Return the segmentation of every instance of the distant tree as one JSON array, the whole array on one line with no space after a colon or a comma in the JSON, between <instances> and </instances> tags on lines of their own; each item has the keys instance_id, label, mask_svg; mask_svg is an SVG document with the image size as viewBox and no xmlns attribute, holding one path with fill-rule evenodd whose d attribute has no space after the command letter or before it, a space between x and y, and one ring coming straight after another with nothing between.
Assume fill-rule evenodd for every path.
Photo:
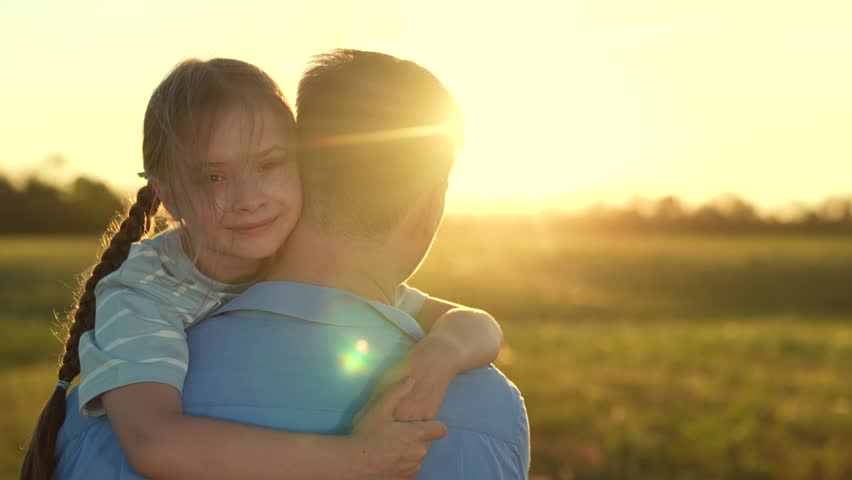
<instances>
[{"instance_id":1,"label":"distant tree","mask_svg":"<svg viewBox=\"0 0 852 480\"><path fill-rule=\"evenodd\" d=\"M840 197L828 197L818 208L817 214L824 222L836 224L847 224L852 223L852 199Z\"/></svg>"},{"instance_id":2,"label":"distant tree","mask_svg":"<svg viewBox=\"0 0 852 480\"><path fill-rule=\"evenodd\" d=\"M724 217L717 207L713 205L702 205L692 216L692 224L696 226L698 230L708 230L712 231L719 230L723 223Z\"/></svg>"},{"instance_id":3,"label":"distant tree","mask_svg":"<svg viewBox=\"0 0 852 480\"><path fill-rule=\"evenodd\" d=\"M757 212L755 207L737 195L733 194L725 194L712 201L723 218L730 224L747 224L755 222L759 220Z\"/></svg>"},{"instance_id":4,"label":"distant tree","mask_svg":"<svg viewBox=\"0 0 852 480\"><path fill-rule=\"evenodd\" d=\"M686 212L680 200L673 196L666 196L657 201L654 210L654 218L657 220L669 223L681 220L686 216Z\"/></svg>"},{"instance_id":5,"label":"distant tree","mask_svg":"<svg viewBox=\"0 0 852 480\"><path fill-rule=\"evenodd\" d=\"M6 199L8 195L14 194L15 190L10 181L4 176L0 175L0 199Z\"/></svg>"},{"instance_id":6,"label":"distant tree","mask_svg":"<svg viewBox=\"0 0 852 480\"><path fill-rule=\"evenodd\" d=\"M69 220L70 212L67 205L63 200L61 192L54 187L39 180L31 177L26 183L23 189L20 193L17 207L12 214L12 221L18 224L21 231L25 233L48 233L66 231L73 226Z\"/></svg>"},{"instance_id":7,"label":"distant tree","mask_svg":"<svg viewBox=\"0 0 852 480\"><path fill-rule=\"evenodd\" d=\"M6 177L0 176L0 233L9 233L14 231L17 227L13 221L13 212L18 204L18 193Z\"/></svg>"},{"instance_id":8,"label":"distant tree","mask_svg":"<svg viewBox=\"0 0 852 480\"><path fill-rule=\"evenodd\" d=\"M79 177L71 185L66 196L69 206L74 213L74 221L80 231L96 231L105 229L109 222L122 207L122 203L110 189L104 183L83 177Z\"/></svg>"},{"instance_id":9,"label":"distant tree","mask_svg":"<svg viewBox=\"0 0 852 480\"><path fill-rule=\"evenodd\" d=\"M39 176L30 175L21 188L16 188L6 177L0 176L0 233L11 234L48 233L92 233L104 231L116 212L122 209L122 201L102 182L86 178L78 178L63 187L44 180Z\"/></svg>"}]
</instances>

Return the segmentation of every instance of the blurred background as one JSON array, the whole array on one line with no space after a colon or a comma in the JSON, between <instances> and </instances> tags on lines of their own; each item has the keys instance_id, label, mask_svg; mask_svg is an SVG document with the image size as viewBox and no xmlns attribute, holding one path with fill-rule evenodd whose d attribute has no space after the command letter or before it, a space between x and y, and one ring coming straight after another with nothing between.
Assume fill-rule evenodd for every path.
<instances>
[{"instance_id":1,"label":"blurred background","mask_svg":"<svg viewBox=\"0 0 852 480\"><path fill-rule=\"evenodd\" d=\"M411 59L432 70L458 98L465 119L466 140L452 178L448 215L431 256L411 283L432 294L491 311L504 327L505 345L497 364L525 393L532 431L532 477L543 480L639 478L686 479L852 478L852 83L852 4L846 1L676 0L453 1L169 2L158 0L135 4L88 0L73 2L38 0L0 5L0 325L0 478L14 478L31 428L53 385L61 329L54 320L71 305L78 276L95 262L99 235L141 182L141 124L149 94L169 69L184 57L228 56L254 63L275 77L293 103L298 77L311 55L339 47L376 50Z\"/></svg>"}]
</instances>

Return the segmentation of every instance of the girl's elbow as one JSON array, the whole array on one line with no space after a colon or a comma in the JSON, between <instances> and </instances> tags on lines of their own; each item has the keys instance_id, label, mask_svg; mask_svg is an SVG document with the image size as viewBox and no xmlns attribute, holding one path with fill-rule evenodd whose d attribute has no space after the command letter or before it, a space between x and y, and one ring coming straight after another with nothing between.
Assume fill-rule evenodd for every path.
<instances>
[{"instance_id":1,"label":"girl's elbow","mask_svg":"<svg viewBox=\"0 0 852 480\"><path fill-rule=\"evenodd\" d=\"M174 468L169 463L173 453L162 433L153 433L149 431L136 432L133 439L122 446L129 463L142 477L153 479L164 479L169 478L169 472L174 472Z\"/></svg>"}]
</instances>

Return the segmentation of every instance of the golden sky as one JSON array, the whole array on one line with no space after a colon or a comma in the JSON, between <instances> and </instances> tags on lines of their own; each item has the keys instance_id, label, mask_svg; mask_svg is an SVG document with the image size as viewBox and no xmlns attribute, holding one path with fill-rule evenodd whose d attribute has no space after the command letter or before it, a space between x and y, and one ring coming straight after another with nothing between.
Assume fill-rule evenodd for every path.
<instances>
[{"instance_id":1,"label":"golden sky","mask_svg":"<svg viewBox=\"0 0 852 480\"><path fill-rule=\"evenodd\" d=\"M75 171L102 178L121 188L140 184L135 174L141 167L141 122L149 94L171 66L186 56L229 56L252 62L269 72L282 86L292 102L298 77L310 55L338 47L379 50L417 61L437 74L458 98L465 116L466 142L452 180L452 198L530 202L553 198L572 208L594 201L620 202L636 194L655 196L673 193L695 202L726 192L738 192L770 208L795 200L816 201L828 195L852 193L852 2L845 0L529 0L524 2L439 0L178 2L155 0L143 2L31 0L0 5L0 169L21 171L34 166L50 153L62 153Z\"/></svg>"}]
</instances>

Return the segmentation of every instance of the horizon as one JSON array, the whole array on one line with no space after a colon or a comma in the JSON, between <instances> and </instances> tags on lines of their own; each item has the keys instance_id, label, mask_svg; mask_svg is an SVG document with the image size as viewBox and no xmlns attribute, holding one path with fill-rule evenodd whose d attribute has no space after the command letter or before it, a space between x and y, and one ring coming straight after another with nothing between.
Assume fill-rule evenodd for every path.
<instances>
[{"instance_id":1,"label":"horizon","mask_svg":"<svg viewBox=\"0 0 852 480\"><path fill-rule=\"evenodd\" d=\"M468 198L448 196L446 211L448 215L487 215L491 216L540 215L581 215L594 214L594 211L623 209L649 213L655 209L658 203L672 197L687 214L692 214L704 206L721 207L737 199L753 209L760 218L788 221L802 220L804 215L837 200L852 205L852 192L830 194L811 202L792 199L776 205L763 205L738 192L722 192L702 200L694 201L671 193L652 196L639 194L633 194L617 199L602 200L593 193L574 192L534 199L511 197ZM103 183L119 198L130 201L142 184L121 188L98 177L70 169L64 157L55 154L46 158L40 168L15 173L0 169L0 180L8 180L12 187L20 191L29 181L34 180L62 191L67 191L75 181L82 178ZM55 168L53 175L45 174L45 167Z\"/></svg>"},{"instance_id":2,"label":"horizon","mask_svg":"<svg viewBox=\"0 0 852 480\"><path fill-rule=\"evenodd\" d=\"M25 172L56 153L63 154L74 171L106 182L121 192L139 187L142 116L151 90L178 60L191 56L230 56L257 64L278 81L292 104L296 82L309 56L338 46L381 51L412 60L433 71L457 97L463 112L467 140L451 179L450 208L486 209L502 204L529 211L556 206L571 210L597 203L623 204L636 196L654 198L672 194L693 205L732 191L768 211L798 202L815 204L830 196L852 193L852 89L852 64L842 60L852 57L852 4L833 0L818 0L805 5L779 5L768 0L743 3L732 0L695 2L636 0L611 1L575 0L554 5L538 0L519 8L473 2L462 5L443 0L424 6L412 1L376 0L368 7L337 1L289 6L248 0L237 11L222 3L124 7L92 0L73 5L44 0L0 7L0 52L15 69L0 79L0 101L3 105L0 170ZM149 35L153 22L158 25L157 35ZM194 21L203 10L204 22Z\"/></svg>"}]
</instances>

